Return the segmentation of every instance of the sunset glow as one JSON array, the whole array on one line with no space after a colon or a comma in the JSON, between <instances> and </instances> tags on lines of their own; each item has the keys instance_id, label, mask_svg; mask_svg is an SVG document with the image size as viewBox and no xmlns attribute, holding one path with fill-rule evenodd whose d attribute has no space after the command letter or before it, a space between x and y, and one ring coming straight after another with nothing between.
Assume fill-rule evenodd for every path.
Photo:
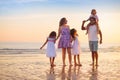
<instances>
[{"instance_id":1,"label":"sunset glow","mask_svg":"<svg viewBox=\"0 0 120 80\"><path fill-rule=\"evenodd\" d=\"M97 0L93 1L89 0L65 0L52 0L54 1L48 0L1 0L0 3L0 42L44 42L44 41L49 34L49 32L53 31L53 30L57 32L58 30L59 21L62 17L66 17L68 21L68 26L69 24L71 28L76 28L80 36L81 43L82 42L86 42L87 40L87 36L85 36L85 32L81 31L81 25L82 21L88 18L90 14L91 10L91 9L95 8L97 11L97 15L98 15L100 20L99 22L101 29L103 33L103 41L106 43L119 43L120 41L120 36L119 38L120 32L120 9L119 11L120 6L119 5L120 1L118 0Z\"/></svg>"}]
</instances>

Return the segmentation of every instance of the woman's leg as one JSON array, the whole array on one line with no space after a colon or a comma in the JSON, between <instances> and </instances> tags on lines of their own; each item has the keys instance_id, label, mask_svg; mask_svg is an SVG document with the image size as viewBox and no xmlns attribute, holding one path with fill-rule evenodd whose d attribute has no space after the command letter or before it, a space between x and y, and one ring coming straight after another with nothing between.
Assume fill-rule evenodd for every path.
<instances>
[{"instance_id":1,"label":"woman's leg","mask_svg":"<svg viewBox=\"0 0 120 80\"><path fill-rule=\"evenodd\" d=\"M64 67L66 64L65 65L66 53L66 48L62 48L62 59Z\"/></svg>"},{"instance_id":2,"label":"woman's leg","mask_svg":"<svg viewBox=\"0 0 120 80\"><path fill-rule=\"evenodd\" d=\"M72 59L71 52L71 48L67 48L68 55L69 63L72 67Z\"/></svg>"}]
</instances>

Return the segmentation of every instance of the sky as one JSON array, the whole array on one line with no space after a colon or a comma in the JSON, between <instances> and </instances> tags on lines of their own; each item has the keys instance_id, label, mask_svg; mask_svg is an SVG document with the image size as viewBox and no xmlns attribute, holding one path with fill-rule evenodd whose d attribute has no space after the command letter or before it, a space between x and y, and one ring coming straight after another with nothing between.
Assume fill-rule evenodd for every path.
<instances>
[{"instance_id":1,"label":"sky","mask_svg":"<svg viewBox=\"0 0 120 80\"><path fill-rule=\"evenodd\" d=\"M0 42L44 42L48 36L51 31L58 31L59 22L62 17L66 17L68 21L68 26L69 24L70 28L74 28L77 29L80 39L81 42L87 42L88 40L86 34L85 36L85 31L81 31L81 27L82 21L88 19L89 16L92 9L96 9L97 10L97 14L99 18L99 24L103 34L103 42L106 43L120 43L120 36L119 38L120 32L120 22L119 24L120 18L120 0L0 0Z\"/></svg>"}]
</instances>

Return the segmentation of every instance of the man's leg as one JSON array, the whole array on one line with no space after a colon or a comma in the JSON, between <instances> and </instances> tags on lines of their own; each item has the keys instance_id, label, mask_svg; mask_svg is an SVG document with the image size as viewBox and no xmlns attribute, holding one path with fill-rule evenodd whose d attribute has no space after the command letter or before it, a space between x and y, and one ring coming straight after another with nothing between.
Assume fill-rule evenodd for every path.
<instances>
[{"instance_id":1,"label":"man's leg","mask_svg":"<svg viewBox=\"0 0 120 80\"><path fill-rule=\"evenodd\" d=\"M95 56L96 62L96 66L98 66L98 54L96 50L95 52Z\"/></svg>"},{"instance_id":2,"label":"man's leg","mask_svg":"<svg viewBox=\"0 0 120 80\"><path fill-rule=\"evenodd\" d=\"M94 51L92 51L92 65L94 65L94 59L95 55Z\"/></svg>"}]
</instances>

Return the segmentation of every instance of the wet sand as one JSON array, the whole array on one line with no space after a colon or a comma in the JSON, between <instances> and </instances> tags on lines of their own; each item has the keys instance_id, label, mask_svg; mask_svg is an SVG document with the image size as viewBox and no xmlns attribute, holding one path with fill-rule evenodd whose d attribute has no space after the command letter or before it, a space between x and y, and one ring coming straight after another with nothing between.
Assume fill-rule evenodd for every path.
<instances>
[{"instance_id":1,"label":"wet sand","mask_svg":"<svg viewBox=\"0 0 120 80\"><path fill-rule=\"evenodd\" d=\"M82 67L76 66L69 66L68 61L67 57L66 59L66 62L67 66L62 66L61 54L59 52L55 60L56 66L51 68L49 65L49 60L46 56L45 54L0 54L0 80L120 80L120 53L114 52L109 52L107 53L99 53L99 66L97 67L88 65L91 63L91 54L89 53L85 53L81 54L81 62L83 66Z\"/></svg>"}]
</instances>

